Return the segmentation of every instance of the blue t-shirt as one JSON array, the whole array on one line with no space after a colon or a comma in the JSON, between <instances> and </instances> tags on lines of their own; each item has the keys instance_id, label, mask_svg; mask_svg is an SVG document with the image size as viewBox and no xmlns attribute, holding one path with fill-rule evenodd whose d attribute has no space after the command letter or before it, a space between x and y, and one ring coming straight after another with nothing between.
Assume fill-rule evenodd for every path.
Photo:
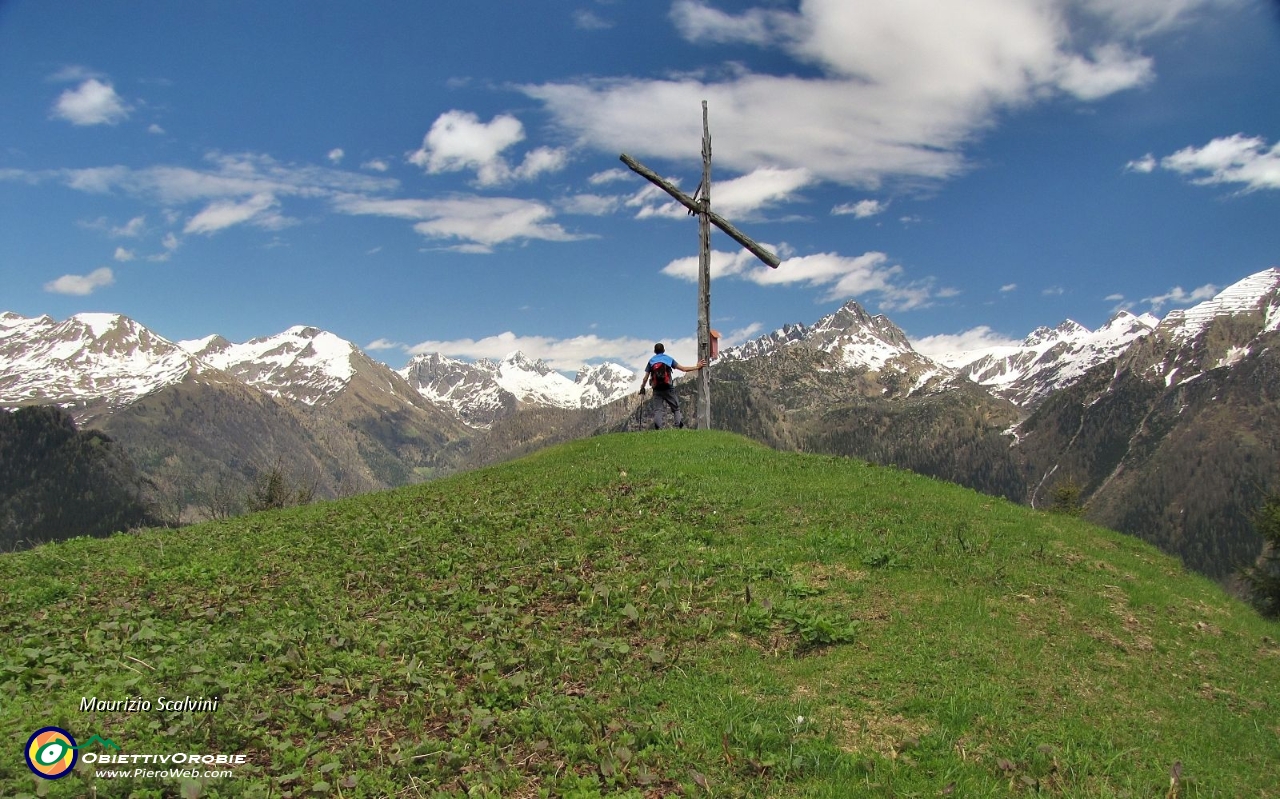
<instances>
[{"instance_id":1,"label":"blue t-shirt","mask_svg":"<svg viewBox=\"0 0 1280 799\"><path fill-rule=\"evenodd\" d=\"M661 362L666 364L670 369L674 370L676 363L672 357L664 353L660 354L655 354L649 361L645 369L646 372L651 372L655 363Z\"/></svg>"}]
</instances>

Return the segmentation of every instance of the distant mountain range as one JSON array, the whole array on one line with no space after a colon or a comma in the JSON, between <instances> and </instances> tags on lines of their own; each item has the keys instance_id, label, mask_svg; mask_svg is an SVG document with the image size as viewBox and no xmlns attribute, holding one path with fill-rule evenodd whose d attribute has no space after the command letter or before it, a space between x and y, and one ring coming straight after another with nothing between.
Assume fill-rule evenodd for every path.
<instances>
[{"instance_id":1,"label":"distant mountain range","mask_svg":"<svg viewBox=\"0 0 1280 799\"><path fill-rule=\"evenodd\" d=\"M1121 312L1095 332L1072 321L1034 331L1018 345L927 358L890 320L850 302L812 325L792 324L725 352L712 370L714 423L780 447L839 453L902 466L1039 506L1063 479L1077 482L1093 516L1105 523L1162 542L1200 569L1219 575L1257 543L1248 537L1247 506L1277 482L1276 393L1271 393L1280 321L1280 270L1269 269L1238 282L1211 300L1162 318ZM436 354L418 355L396 371L334 334L302 325L238 345L217 336L173 343L120 314L78 314L64 321L5 313L0 314L0 407L53 403L116 437L160 487L184 497L198 498L212 479L246 482L272 463L285 462L326 496L416 481L444 471L502 459L536 446L598 430L643 427L643 411L632 408L639 375L618 363L583 366L573 379L516 351L502 359L467 362ZM1248 468L1214 459L1217 477L1200 473L1195 486L1178 477L1190 468L1168 458L1203 458L1227 442ZM1171 518L1179 489L1213 511L1206 517L1186 508ZM1145 529L1142 517L1160 515L1162 534ZM1222 503L1200 495L1222 482ZM1205 537L1232 541L1225 548L1203 542ZM1199 555L1182 545L1195 539Z\"/></svg>"}]
</instances>

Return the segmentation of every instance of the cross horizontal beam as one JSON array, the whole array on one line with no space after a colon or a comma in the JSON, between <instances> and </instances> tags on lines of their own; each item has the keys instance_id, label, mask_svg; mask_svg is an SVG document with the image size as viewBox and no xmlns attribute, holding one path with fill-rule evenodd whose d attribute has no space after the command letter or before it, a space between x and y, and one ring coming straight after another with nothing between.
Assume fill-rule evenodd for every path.
<instances>
[{"instance_id":1,"label":"cross horizontal beam","mask_svg":"<svg viewBox=\"0 0 1280 799\"><path fill-rule=\"evenodd\" d=\"M622 154L620 158L630 169L661 188L694 214L707 213L709 221L770 267L777 268L781 262L778 256L766 249L736 228L728 221L714 212L703 208L702 204L682 191L673 184L661 177L626 154Z\"/></svg>"}]
</instances>

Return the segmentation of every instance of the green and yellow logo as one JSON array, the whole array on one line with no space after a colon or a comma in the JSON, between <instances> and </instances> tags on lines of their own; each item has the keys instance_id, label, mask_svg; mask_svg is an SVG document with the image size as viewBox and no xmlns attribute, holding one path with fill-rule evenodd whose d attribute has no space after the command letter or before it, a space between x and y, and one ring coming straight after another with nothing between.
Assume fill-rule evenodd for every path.
<instances>
[{"instance_id":1,"label":"green and yellow logo","mask_svg":"<svg viewBox=\"0 0 1280 799\"><path fill-rule=\"evenodd\" d=\"M25 755L28 766L37 776L51 780L60 778L71 772L77 760L76 742L69 732L58 727L50 726L39 729L30 736L25 749Z\"/></svg>"},{"instance_id":2,"label":"green and yellow logo","mask_svg":"<svg viewBox=\"0 0 1280 799\"><path fill-rule=\"evenodd\" d=\"M121 749L115 742L95 734L83 744L77 745L72 735L67 731L59 727L49 726L36 731L29 739L25 751L25 755L28 766L34 773L43 778L52 780L67 775L74 767L78 758L78 751L96 743L108 749Z\"/></svg>"}]
</instances>

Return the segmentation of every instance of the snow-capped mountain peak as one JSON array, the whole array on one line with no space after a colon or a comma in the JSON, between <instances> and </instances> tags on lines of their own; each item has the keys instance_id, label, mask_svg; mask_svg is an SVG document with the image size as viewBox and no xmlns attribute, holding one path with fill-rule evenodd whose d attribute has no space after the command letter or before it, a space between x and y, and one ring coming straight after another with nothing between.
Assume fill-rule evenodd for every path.
<instances>
[{"instance_id":1,"label":"snow-capped mountain peak","mask_svg":"<svg viewBox=\"0 0 1280 799\"><path fill-rule=\"evenodd\" d=\"M218 335L182 343L190 352L216 368L229 372L247 383L276 396L311 404L326 401L347 385L356 372L352 358L361 352L353 343L315 327L298 325L291 327L277 335L252 339L242 344L231 344Z\"/></svg>"},{"instance_id":2,"label":"snow-capped mountain peak","mask_svg":"<svg viewBox=\"0 0 1280 799\"><path fill-rule=\"evenodd\" d=\"M0 373L0 403L11 405L37 400L66 405L101 401L109 408L124 406L162 387L175 383L201 368L198 360L172 342L160 337L133 320L119 314L79 313L59 323L47 315L33 319L6 312L0 319L0 362L6 366Z\"/></svg>"},{"instance_id":3,"label":"snow-capped mountain peak","mask_svg":"<svg viewBox=\"0 0 1280 799\"><path fill-rule=\"evenodd\" d=\"M574 381L539 359L531 359L521 351L513 351L500 360L482 359L469 363L435 353L415 356L400 373L422 394L433 401L451 407L464 422L474 427L487 428L499 419L515 412L521 404L563 408L597 407L630 392L636 380L635 373L623 366L609 363L581 367Z\"/></svg>"},{"instance_id":4,"label":"snow-capped mountain peak","mask_svg":"<svg viewBox=\"0 0 1280 799\"><path fill-rule=\"evenodd\" d=\"M1148 334L1155 328L1158 320L1148 314L1137 316L1123 311L1116 314L1102 327L1094 332L1072 320L1066 320L1054 328L1039 327L1017 345L1004 345L966 352L947 357L943 361L974 381L995 393L1020 405L1033 405L1049 394L1073 382L1094 366L1116 357L1139 338Z\"/></svg>"}]
</instances>

